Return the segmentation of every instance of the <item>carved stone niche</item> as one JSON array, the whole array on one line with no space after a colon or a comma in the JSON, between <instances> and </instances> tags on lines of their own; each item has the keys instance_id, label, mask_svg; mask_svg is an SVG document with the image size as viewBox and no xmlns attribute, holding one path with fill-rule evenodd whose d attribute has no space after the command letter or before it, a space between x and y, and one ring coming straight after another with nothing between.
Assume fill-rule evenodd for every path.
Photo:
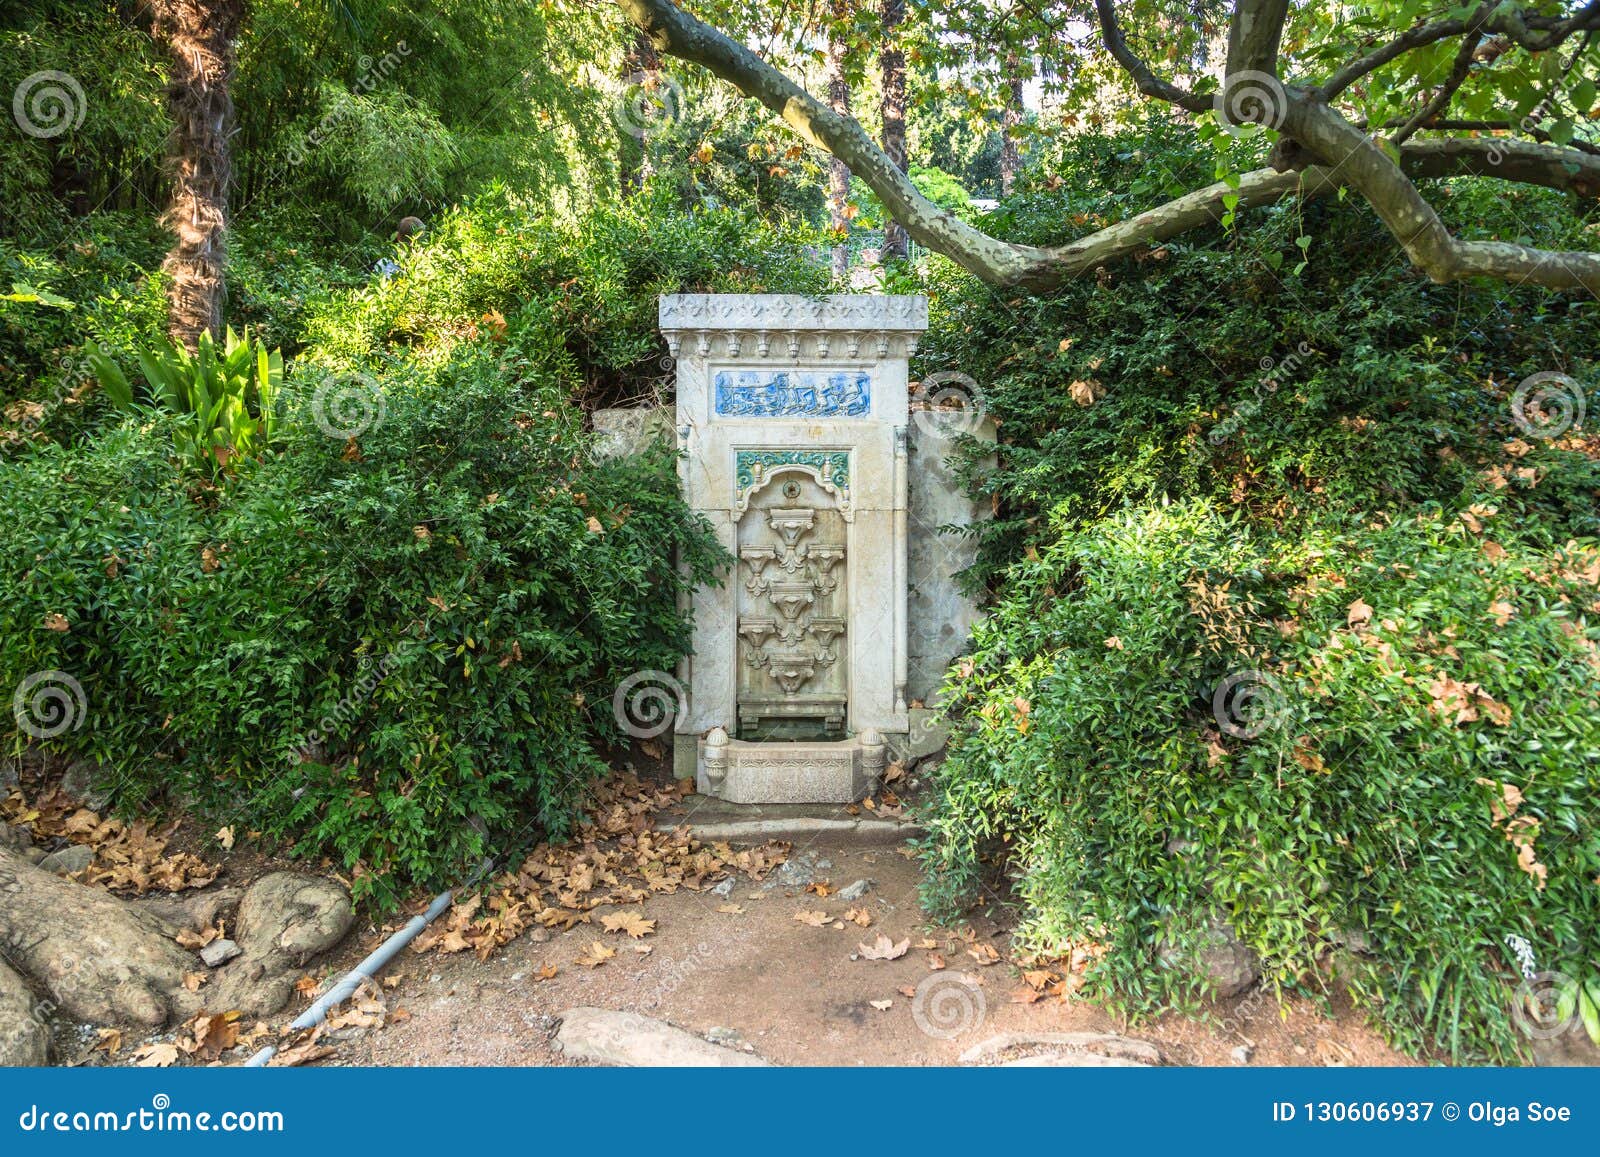
<instances>
[{"instance_id":1,"label":"carved stone niche","mask_svg":"<svg viewBox=\"0 0 1600 1157\"><path fill-rule=\"evenodd\" d=\"M926 325L926 298L913 296L672 295L660 299L660 324L677 364L677 415L681 483L688 502L711 522L736 565L722 586L701 588L692 594L693 652L679 673L685 691L674 729L678 774L694 776L700 791L740 803L850 802L872 791L885 763L886 743L907 734L907 361Z\"/></svg>"}]
</instances>

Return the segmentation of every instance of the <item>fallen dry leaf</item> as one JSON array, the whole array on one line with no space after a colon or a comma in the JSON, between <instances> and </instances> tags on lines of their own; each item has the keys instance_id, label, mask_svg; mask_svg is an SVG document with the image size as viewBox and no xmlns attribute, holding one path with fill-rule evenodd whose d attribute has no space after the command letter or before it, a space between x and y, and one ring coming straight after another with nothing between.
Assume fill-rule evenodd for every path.
<instances>
[{"instance_id":1,"label":"fallen dry leaf","mask_svg":"<svg viewBox=\"0 0 1600 1157\"><path fill-rule=\"evenodd\" d=\"M304 1044L285 1049L275 1054L267 1064L271 1067L295 1067L316 1062L334 1055L336 1051L333 1047L310 1041Z\"/></svg>"},{"instance_id":2,"label":"fallen dry leaf","mask_svg":"<svg viewBox=\"0 0 1600 1157\"><path fill-rule=\"evenodd\" d=\"M905 955L911 944L909 937L895 944L887 935L880 934L872 945L857 944L861 957L870 960L893 960Z\"/></svg>"},{"instance_id":3,"label":"fallen dry leaf","mask_svg":"<svg viewBox=\"0 0 1600 1157\"><path fill-rule=\"evenodd\" d=\"M815 927L821 927L829 923L831 919L824 910L804 910L794 913L793 920Z\"/></svg>"},{"instance_id":4,"label":"fallen dry leaf","mask_svg":"<svg viewBox=\"0 0 1600 1157\"><path fill-rule=\"evenodd\" d=\"M721 913L734 914L742 914L746 911L744 907L736 903L727 903L718 906L716 910Z\"/></svg>"},{"instance_id":5,"label":"fallen dry leaf","mask_svg":"<svg viewBox=\"0 0 1600 1157\"><path fill-rule=\"evenodd\" d=\"M226 826L218 830L215 837L219 845L225 850L232 850L235 840L235 834L233 826Z\"/></svg>"},{"instance_id":6,"label":"fallen dry leaf","mask_svg":"<svg viewBox=\"0 0 1600 1157\"><path fill-rule=\"evenodd\" d=\"M581 966L591 968L597 967L616 955L615 951L609 948L599 941L593 941L585 953L579 956L574 962Z\"/></svg>"},{"instance_id":7,"label":"fallen dry leaf","mask_svg":"<svg viewBox=\"0 0 1600 1157\"><path fill-rule=\"evenodd\" d=\"M156 1042L140 1047L131 1054L130 1059L135 1067L171 1067L179 1058L179 1051L176 1045L169 1042Z\"/></svg>"},{"instance_id":8,"label":"fallen dry leaf","mask_svg":"<svg viewBox=\"0 0 1600 1157\"><path fill-rule=\"evenodd\" d=\"M869 1001L870 1006L880 1011L885 1011L894 1005L892 999L887 999L883 1000L877 1000Z\"/></svg>"},{"instance_id":9,"label":"fallen dry leaf","mask_svg":"<svg viewBox=\"0 0 1600 1157\"><path fill-rule=\"evenodd\" d=\"M846 911L845 918L861 927L869 927L872 922L872 917L866 909L858 908L851 908Z\"/></svg>"},{"instance_id":10,"label":"fallen dry leaf","mask_svg":"<svg viewBox=\"0 0 1600 1157\"><path fill-rule=\"evenodd\" d=\"M100 1028L98 1032L98 1039L90 1051L103 1051L109 1056L114 1055L121 1049L123 1042L121 1029L111 1028Z\"/></svg>"},{"instance_id":11,"label":"fallen dry leaf","mask_svg":"<svg viewBox=\"0 0 1600 1157\"><path fill-rule=\"evenodd\" d=\"M656 921L643 918L641 911L631 909L606 915L601 918L602 925L607 932L625 932L628 936L637 939L651 934L655 931Z\"/></svg>"}]
</instances>

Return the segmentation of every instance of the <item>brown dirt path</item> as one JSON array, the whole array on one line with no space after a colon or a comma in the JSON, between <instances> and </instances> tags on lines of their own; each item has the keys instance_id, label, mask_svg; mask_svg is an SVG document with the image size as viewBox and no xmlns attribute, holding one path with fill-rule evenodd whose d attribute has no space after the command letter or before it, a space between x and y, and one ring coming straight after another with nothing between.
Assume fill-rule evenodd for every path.
<instances>
[{"instance_id":1,"label":"brown dirt path","mask_svg":"<svg viewBox=\"0 0 1600 1157\"><path fill-rule=\"evenodd\" d=\"M330 1035L339 1052L329 1063L359 1065L570 1065L550 1043L561 1010L582 1005L634 1011L754 1052L778 1065L951 1065L965 1049L999 1032L1120 1031L1111 1017L1087 1005L1047 998L1031 1004L1013 1003L1012 995L1025 987L1014 968L1003 962L981 967L954 932L931 930L916 898L916 864L888 848L811 848L795 853L837 888L866 877L876 884L861 902L847 903L803 891L803 880L783 885L777 873L761 884L739 877L729 896L686 890L649 899L643 915L656 921L656 932L637 941L602 931L597 921L540 939L525 934L482 963L469 953L405 955L391 969L401 979L385 994L390 1008L410 1014L380 1030L336 1030ZM1214 1011L1238 1020L1242 1035L1175 1015L1127 1032L1157 1045L1168 1064L1232 1065L1235 1046L1253 1043L1252 1065L1407 1064L1346 1008L1331 1020L1306 1002L1295 1003L1283 1019L1274 1001L1246 996ZM964 973L979 980L983 1008L967 998L964 1031L946 1040L923 1031L902 988L914 989L932 975L930 951L914 947L896 960L850 959L881 932L893 940L935 938L949 974ZM850 907L867 909L873 924L816 927L794 920L795 912L820 910L839 918ZM598 940L617 953L596 968L582 967L576 959ZM980 922L978 940L1004 952L1006 941ZM540 970L555 967L552 979L539 980Z\"/></svg>"}]
</instances>

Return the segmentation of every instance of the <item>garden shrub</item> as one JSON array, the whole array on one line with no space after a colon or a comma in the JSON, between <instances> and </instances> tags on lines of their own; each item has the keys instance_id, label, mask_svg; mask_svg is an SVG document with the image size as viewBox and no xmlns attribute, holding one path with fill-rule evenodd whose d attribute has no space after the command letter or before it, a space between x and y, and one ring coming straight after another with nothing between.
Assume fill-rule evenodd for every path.
<instances>
[{"instance_id":1,"label":"garden shrub","mask_svg":"<svg viewBox=\"0 0 1600 1157\"><path fill-rule=\"evenodd\" d=\"M928 902L948 916L1005 873L1020 907L1022 942L1043 953L1088 950L1087 992L1135 1014L1195 1004L1205 991L1192 955L1221 918L1257 953L1269 988L1324 993L1333 971L1400 1046L1461 1057L1507 1057L1528 1041L1512 1027L1521 943L1539 968L1584 984L1577 1010L1600 1037L1600 842L1592 809L1600 784L1600 669L1596 665L1600 449L1581 427L1540 439L1516 425L1511 399L1528 375L1559 370L1584 387L1596 381L1600 316L1574 295L1428 284L1397 255L1368 211L1330 199L1247 214L1231 231L1172 242L1039 297L997 290L943 265L920 368L971 374L1000 430L1000 449L969 442L959 460L969 486L996 509L970 580L994 594L991 615L944 690L956 734L923 807ZM1205 154L1160 124L1139 135L1074 141L1064 187L1012 198L985 222L1022 241L1049 242L1143 209ZM1558 194L1487 197L1470 181L1443 192L1445 211L1464 232L1555 244L1592 226ZM1237 722L1253 688L1268 727Z\"/></svg>"},{"instance_id":2,"label":"garden shrub","mask_svg":"<svg viewBox=\"0 0 1600 1157\"><path fill-rule=\"evenodd\" d=\"M1302 528L1293 538L1264 537L1205 502L1129 510L1061 538L1010 573L1007 591L946 691L968 721L936 775L926 855L933 897L948 904L974 891L988 858L1002 848L1027 914L1021 938L1043 952L1096 942L1106 949L1089 971L1089 991L1139 1013L1191 1002L1200 987L1192 971L1162 962L1161 944L1193 944L1216 915L1260 955L1269 985L1320 990L1331 949L1361 937L1378 955L1336 957L1345 980L1401 1044L1504 1056L1513 1046L1507 991L1518 975L1507 937L1527 940L1541 969L1600 984L1600 834L1592 804L1600 790L1600 631L1594 627L1600 554L1592 545L1545 553L1435 514L1380 526Z\"/></svg>"},{"instance_id":3,"label":"garden shrub","mask_svg":"<svg viewBox=\"0 0 1600 1157\"><path fill-rule=\"evenodd\" d=\"M617 736L610 694L638 669L670 670L687 646L674 554L694 581L709 581L721 556L708 532L680 503L671 456L598 462L561 387L543 379L508 390L496 352L475 348L429 379L391 381L380 421L353 439L330 438L306 414L303 392L287 445L218 491L191 492L169 462L170 434L126 425L80 453L47 446L7 468L0 560L10 597L0 615L0 682L14 687L34 671L61 670L80 681L88 704L81 729L62 737L115 770L116 799L131 804L171 792L217 819L294 840L300 852L329 852L355 873L359 890L388 903L409 883L437 884L531 829L561 835L586 781L604 771L600 744Z\"/></svg>"}]
</instances>

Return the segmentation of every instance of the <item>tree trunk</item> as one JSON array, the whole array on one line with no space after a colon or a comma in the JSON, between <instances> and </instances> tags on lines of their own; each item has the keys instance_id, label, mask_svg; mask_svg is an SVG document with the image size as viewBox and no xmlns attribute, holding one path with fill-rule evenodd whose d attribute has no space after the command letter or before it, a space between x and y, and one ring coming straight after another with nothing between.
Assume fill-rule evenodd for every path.
<instances>
[{"instance_id":1,"label":"tree trunk","mask_svg":"<svg viewBox=\"0 0 1600 1157\"><path fill-rule=\"evenodd\" d=\"M233 117L231 86L236 64L235 42L242 22L244 0L147 0L152 14L152 35L169 57L168 105L174 122L169 160L172 171L172 190L163 223L176 237L162 267L169 278L169 334L174 341L194 350L201 332L219 332L225 295L224 244L231 170L229 139Z\"/></svg>"},{"instance_id":2,"label":"tree trunk","mask_svg":"<svg viewBox=\"0 0 1600 1157\"><path fill-rule=\"evenodd\" d=\"M630 142L630 134L623 134L620 157L620 189L625 196L642 191L653 172L649 151L649 136L641 129ZM636 84L656 73L660 67L659 57L649 39L643 32L636 29L630 47L623 64L623 79L626 84Z\"/></svg>"},{"instance_id":3,"label":"tree trunk","mask_svg":"<svg viewBox=\"0 0 1600 1157\"><path fill-rule=\"evenodd\" d=\"M832 270L835 281L844 282L849 274L849 248L845 241L849 224L847 209L851 171L844 160L835 155L829 165L828 198L830 225L840 239L832 251ZM850 93L844 70L845 45L838 31L830 31L827 53L827 95L830 109L841 116L850 116ZM833 15L839 20L844 14L844 5L837 2L833 6Z\"/></svg>"},{"instance_id":4,"label":"tree trunk","mask_svg":"<svg viewBox=\"0 0 1600 1157\"><path fill-rule=\"evenodd\" d=\"M242 897L233 933L243 955L219 968L209 971L197 955L175 941L180 928L158 913L156 906L131 902L36 867L26 857L0 845L0 961L33 981L42 998L30 1016L37 1021L58 1009L74 1019L103 1024L128 1024L158 1028L203 1010L237 1009L249 1015L271 1015L288 1000L295 978L307 959L339 943L354 922L347 892L330 881L280 872L259 879ZM16 1018L14 994L0 1002L0 1017ZM210 982L191 990L184 977L199 973ZM0 1038L18 1027L0 1019Z\"/></svg>"},{"instance_id":5,"label":"tree trunk","mask_svg":"<svg viewBox=\"0 0 1600 1157\"><path fill-rule=\"evenodd\" d=\"M1003 197L1011 194L1021 166L1018 132L1024 116L1024 86L1020 76L1016 52L1007 52L1005 63L1004 91L1005 99L1002 118L1002 146L1000 159L1001 193Z\"/></svg>"},{"instance_id":6,"label":"tree trunk","mask_svg":"<svg viewBox=\"0 0 1600 1157\"><path fill-rule=\"evenodd\" d=\"M900 47L899 30L905 15L905 0L882 0L883 47L880 53L880 67L882 79L881 113L883 150L890 162L903 172L908 172L905 117L906 105L905 55ZM891 217L886 221L883 260L905 260L909 254L909 239L904 227Z\"/></svg>"}]
</instances>

